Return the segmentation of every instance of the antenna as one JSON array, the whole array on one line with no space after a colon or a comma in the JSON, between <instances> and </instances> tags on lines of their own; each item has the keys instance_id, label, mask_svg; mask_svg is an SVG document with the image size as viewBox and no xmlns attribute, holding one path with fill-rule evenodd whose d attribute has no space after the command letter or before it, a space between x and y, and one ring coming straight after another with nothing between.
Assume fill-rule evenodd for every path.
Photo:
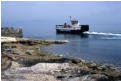
<instances>
[{"instance_id":1,"label":"antenna","mask_svg":"<svg viewBox=\"0 0 121 81\"><path fill-rule=\"evenodd\" d=\"M72 16L70 16L70 22L72 20Z\"/></svg>"}]
</instances>

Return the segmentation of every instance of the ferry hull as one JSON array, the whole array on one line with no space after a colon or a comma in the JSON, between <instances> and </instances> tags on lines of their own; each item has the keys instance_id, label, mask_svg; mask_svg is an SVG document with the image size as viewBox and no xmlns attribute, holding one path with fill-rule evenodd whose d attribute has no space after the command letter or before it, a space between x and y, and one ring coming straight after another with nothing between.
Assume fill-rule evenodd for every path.
<instances>
[{"instance_id":1,"label":"ferry hull","mask_svg":"<svg viewBox=\"0 0 121 81\"><path fill-rule=\"evenodd\" d=\"M65 33L78 34L82 34L84 32L89 30L89 26L87 25L82 25L81 24L80 29L76 30L64 30L60 28L61 29L56 29L56 33Z\"/></svg>"},{"instance_id":2,"label":"ferry hull","mask_svg":"<svg viewBox=\"0 0 121 81\"><path fill-rule=\"evenodd\" d=\"M80 30L76 30L66 31L62 31L58 29L56 29L56 32L59 33L68 33L77 34L81 34L83 32Z\"/></svg>"}]
</instances>

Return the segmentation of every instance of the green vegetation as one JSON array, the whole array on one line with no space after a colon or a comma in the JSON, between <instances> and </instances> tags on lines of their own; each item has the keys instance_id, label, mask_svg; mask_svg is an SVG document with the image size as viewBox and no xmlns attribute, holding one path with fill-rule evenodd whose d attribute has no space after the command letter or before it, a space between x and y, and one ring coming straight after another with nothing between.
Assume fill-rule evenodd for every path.
<instances>
[{"instance_id":1,"label":"green vegetation","mask_svg":"<svg viewBox=\"0 0 121 81\"><path fill-rule=\"evenodd\" d=\"M27 42L22 42L18 41L20 42L14 42L2 43L2 47L8 47L12 48L12 49L11 50L15 49L14 50L18 49L20 52L21 50L21 52L23 55L19 55L20 53L18 52L16 51L14 51L18 53L17 54L20 56L19 57L25 58L38 59L42 60L40 59L47 60L56 60L64 58L61 56L56 55L47 53L48 52L42 52L44 51L40 50L40 47L44 45L49 45L53 42L42 41L41 43L40 40L38 44L37 43L38 41L34 41L32 45L32 42L30 45L30 42L26 41ZM32 50L33 51L32 55L30 55L26 54L27 49L28 50ZM13 48L12 47L15 47Z\"/></svg>"}]
</instances>

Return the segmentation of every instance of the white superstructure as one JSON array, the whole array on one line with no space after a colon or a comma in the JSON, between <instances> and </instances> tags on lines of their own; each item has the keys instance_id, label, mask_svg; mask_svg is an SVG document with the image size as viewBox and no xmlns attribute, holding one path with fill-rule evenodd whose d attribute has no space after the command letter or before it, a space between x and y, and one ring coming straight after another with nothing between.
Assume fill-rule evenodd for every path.
<instances>
[{"instance_id":1,"label":"white superstructure","mask_svg":"<svg viewBox=\"0 0 121 81\"><path fill-rule=\"evenodd\" d=\"M81 33L85 31L88 31L89 30L89 26L87 25L79 25L81 24L77 21L79 20L72 20L72 18L70 16L71 25L70 25L65 22L64 25L56 25L56 30L59 34L59 32L70 33Z\"/></svg>"}]
</instances>

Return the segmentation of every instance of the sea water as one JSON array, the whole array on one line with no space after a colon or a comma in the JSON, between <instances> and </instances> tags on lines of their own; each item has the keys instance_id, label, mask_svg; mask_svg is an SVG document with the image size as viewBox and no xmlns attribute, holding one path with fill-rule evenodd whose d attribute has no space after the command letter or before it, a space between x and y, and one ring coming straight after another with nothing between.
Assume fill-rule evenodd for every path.
<instances>
[{"instance_id":1,"label":"sea water","mask_svg":"<svg viewBox=\"0 0 121 81\"><path fill-rule=\"evenodd\" d=\"M86 60L93 61L97 63L108 64L113 64L119 66L121 65L121 25L90 25L90 30L88 32L84 32L84 34L83 35L71 34L58 34L56 33L55 24L43 24L43 25L37 22L29 24L27 24L23 25L26 27L23 27L24 35L24 37L35 38L45 39L54 40L67 40L70 42L63 44L54 44L49 46L45 46L41 48L43 50L50 53L57 54L62 54L66 57L70 57L69 56L82 58Z\"/></svg>"},{"instance_id":2,"label":"sea water","mask_svg":"<svg viewBox=\"0 0 121 81\"><path fill-rule=\"evenodd\" d=\"M106 63L110 64L121 65L121 37L116 35L121 35L121 34L112 35L108 35L108 33L104 35L105 34L101 34L97 32L96 33L98 34L92 34L92 32L88 32L88 35L87 33L84 35L78 35L62 34L56 34L56 40L69 40L69 42L62 45L58 45L54 44L55 45L47 46L43 47L44 50L51 53L58 54L64 54L64 56L70 57L68 56L83 58L83 59L95 61L97 63L104 63L102 64Z\"/></svg>"}]
</instances>

